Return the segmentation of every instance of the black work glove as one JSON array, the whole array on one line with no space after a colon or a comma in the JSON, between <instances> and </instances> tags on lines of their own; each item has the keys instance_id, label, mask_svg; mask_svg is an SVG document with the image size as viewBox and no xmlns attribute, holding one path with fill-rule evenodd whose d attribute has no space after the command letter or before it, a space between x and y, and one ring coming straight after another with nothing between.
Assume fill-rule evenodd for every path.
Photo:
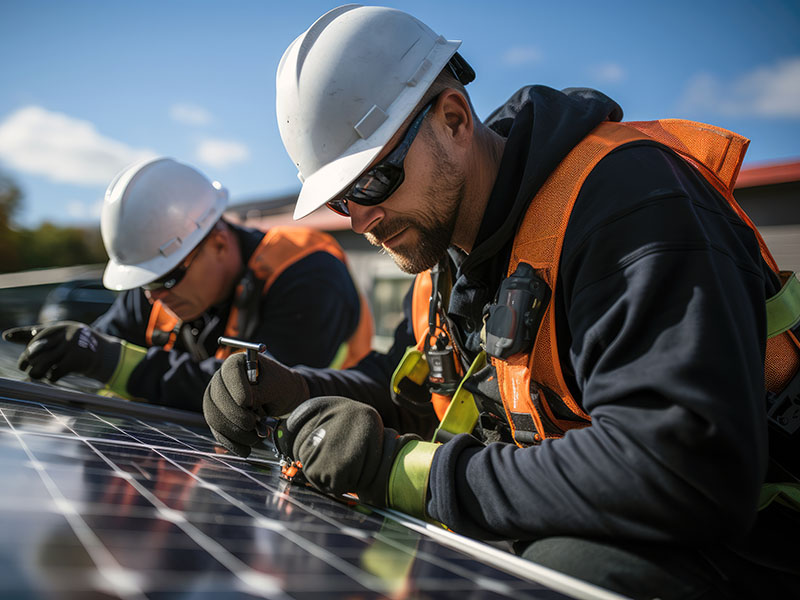
<instances>
[{"instance_id":1,"label":"black work glove","mask_svg":"<svg viewBox=\"0 0 800 600\"><path fill-rule=\"evenodd\" d=\"M216 440L224 447L242 456L249 456L251 447L260 440L257 430L259 420L266 416L285 416L309 397L308 385L299 373L264 355L258 354L259 377L257 385L251 385L247 377L245 353L236 353L226 359L210 381L204 393L203 410L207 422Z\"/></svg>"},{"instance_id":2,"label":"black work glove","mask_svg":"<svg viewBox=\"0 0 800 600\"><path fill-rule=\"evenodd\" d=\"M54 383L68 373L80 373L104 383L108 382L114 373L120 358L122 340L99 332L83 323L71 321L64 321L43 325L38 325L15 328L4 332L3 337L10 341L22 341L27 336L33 335L18 360L18 367L34 379L45 378Z\"/></svg>"},{"instance_id":3,"label":"black work glove","mask_svg":"<svg viewBox=\"0 0 800 600\"><path fill-rule=\"evenodd\" d=\"M284 425L286 439L278 439L277 447L285 453L291 448L289 456L302 464L302 471L309 483L321 491L337 495L350 492L358 495L359 499L377 506L387 506L387 490L390 474L398 453L407 442L421 439L413 434L400 435L393 429L385 428L377 411L368 405L342 397L317 397L304 402L289 416Z\"/></svg>"}]
</instances>

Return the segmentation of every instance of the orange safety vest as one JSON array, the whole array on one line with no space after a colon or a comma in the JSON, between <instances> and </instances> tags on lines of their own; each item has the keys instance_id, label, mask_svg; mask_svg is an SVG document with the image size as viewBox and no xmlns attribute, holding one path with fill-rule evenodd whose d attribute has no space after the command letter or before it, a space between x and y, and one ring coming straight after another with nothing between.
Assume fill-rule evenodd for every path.
<instances>
[{"instance_id":1,"label":"orange safety vest","mask_svg":"<svg viewBox=\"0 0 800 600\"><path fill-rule=\"evenodd\" d=\"M552 290L556 289L562 245L572 208L586 178L601 159L623 144L642 141L657 142L672 149L696 168L715 188L756 235L763 259L784 283L791 273L780 272L763 239L752 222L735 200L732 192L749 140L718 127L682 120L668 119L659 121L618 123L604 122L573 148L553 172L530 204L514 240L507 274L511 276L521 261L531 265ZM519 353L504 360L490 358L497 371L499 388L507 419L516 443L521 446L548 438L562 437L567 430L589 426L592 419L572 396L565 382L560 363L556 331L555 303L550 302L530 351ZM765 371L766 391L776 393L783 389L800 368L800 342L790 330L767 340ZM430 296L430 273L417 275L412 304L412 317L416 339L427 332L427 309Z\"/></svg>"},{"instance_id":2,"label":"orange safety vest","mask_svg":"<svg viewBox=\"0 0 800 600\"><path fill-rule=\"evenodd\" d=\"M288 267L311 254L320 251L327 252L346 264L346 254L333 237L326 233L305 227L278 226L268 230L246 265L254 274L257 280L264 282L261 294L265 295L275 281ZM373 328L371 313L363 295L359 294L360 304L360 317L356 330L347 342L346 354L339 368L347 368L356 364L370 351ZM166 338L166 343L160 344L168 351L174 346L182 321L161 301L154 301L146 332L146 340L149 346L160 345L153 342L153 334L160 331ZM236 338L239 333L239 308L233 302L223 336ZM216 358L224 359L234 351L231 347L220 346L215 353ZM244 291L241 283L236 287L235 297L239 298Z\"/></svg>"}]
</instances>

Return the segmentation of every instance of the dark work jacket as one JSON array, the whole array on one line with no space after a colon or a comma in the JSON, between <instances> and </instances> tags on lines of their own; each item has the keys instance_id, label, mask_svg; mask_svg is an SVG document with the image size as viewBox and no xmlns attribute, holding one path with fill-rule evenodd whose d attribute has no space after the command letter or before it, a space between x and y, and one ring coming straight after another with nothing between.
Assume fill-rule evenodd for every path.
<instances>
[{"instance_id":1,"label":"dark work jacket","mask_svg":"<svg viewBox=\"0 0 800 600\"><path fill-rule=\"evenodd\" d=\"M256 316L258 323L249 341L265 343L269 355L290 366L301 364L323 367L331 363L339 348L354 332L359 319L360 303L355 286L345 265L327 252L315 252L303 258L287 268L257 302ZM128 385L130 394L156 404L202 412L202 398L206 385L222 361L214 357L218 337L223 334L233 299L233 289L231 297L220 305L214 306L193 322L185 324L172 350L166 351L159 346L149 348L145 359L133 370ZM145 335L152 307L140 288L121 293L109 310L92 325L99 330L141 346L147 346ZM237 236L242 252L242 260L245 265L264 236L262 231L228 224ZM189 335L196 347L194 357L182 335Z\"/></svg>"},{"instance_id":2,"label":"dark work jacket","mask_svg":"<svg viewBox=\"0 0 800 600\"><path fill-rule=\"evenodd\" d=\"M429 484L428 515L459 532L485 539L531 540L551 536L577 536L691 545L716 549L743 546L756 521L756 499L766 471L768 454L763 372L765 345L765 299L778 289L761 256L754 236L706 181L674 153L656 145L635 145L617 150L602 160L588 177L576 201L565 236L557 289L553 291L562 369L574 397L592 417L591 426L526 449L499 442L487 445L465 434L443 445L435 454ZM549 174L572 147L602 120L622 118L618 105L593 90L554 90L536 85L521 90L486 121L507 140L499 172L473 252L457 258L457 272L448 311L469 351L476 352L481 313L505 276L512 239L524 210ZM405 346L413 344L408 301L405 320L396 331L395 346L383 362L374 354L337 382L342 393L379 406L388 425L398 427L413 421L421 433L431 424L392 404L384 387ZM365 393L356 384L371 377L383 377ZM319 389L332 390L333 377L315 378Z\"/></svg>"}]
</instances>

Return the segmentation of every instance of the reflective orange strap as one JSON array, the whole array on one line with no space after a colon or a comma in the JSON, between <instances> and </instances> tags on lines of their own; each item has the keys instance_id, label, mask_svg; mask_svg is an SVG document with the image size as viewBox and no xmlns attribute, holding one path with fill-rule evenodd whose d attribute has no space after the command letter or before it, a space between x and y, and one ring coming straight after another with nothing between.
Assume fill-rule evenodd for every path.
<instances>
[{"instance_id":1,"label":"reflective orange strap","mask_svg":"<svg viewBox=\"0 0 800 600\"><path fill-rule=\"evenodd\" d=\"M169 334L169 338L163 346L164 350L170 350L174 346L177 336L175 332L176 327L180 324L180 319L165 305L158 300L153 303L147 328L145 333L146 341L149 346L153 346L153 335L155 331L161 331Z\"/></svg>"},{"instance_id":2,"label":"reflective orange strap","mask_svg":"<svg viewBox=\"0 0 800 600\"><path fill-rule=\"evenodd\" d=\"M530 204L515 238L507 274L513 273L521 261L530 264L553 291L557 286L558 268L565 232L574 203L586 178L602 158L622 144L649 138L636 129L617 123L602 123L574 148L555 169ZM561 371L555 327L555 304L551 302L542 321L531 352L515 356L506 361L492 360L497 370L499 386L509 424L518 444L527 444L547 438L560 437L565 429L586 426L591 419L571 396ZM542 393L531 389L532 381L551 390L576 417L576 421L567 421L556 418ZM536 430L521 439L522 425ZM531 392L539 394L535 402Z\"/></svg>"}]
</instances>

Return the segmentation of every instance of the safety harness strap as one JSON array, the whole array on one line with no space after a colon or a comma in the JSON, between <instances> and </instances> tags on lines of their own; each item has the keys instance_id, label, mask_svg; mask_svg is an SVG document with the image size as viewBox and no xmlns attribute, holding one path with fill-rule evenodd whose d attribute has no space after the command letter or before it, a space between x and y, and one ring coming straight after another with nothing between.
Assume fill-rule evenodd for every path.
<instances>
[{"instance_id":1,"label":"safety harness strap","mask_svg":"<svg viewBox=\"0 0 800 600\"><path fill-rule=\"evenodd\" d=\"M787 507L800 512L800 484L796 483L767 483L762 486L759 501L758 510L763 510L774 501Z\"/></svg>"},{"instance_id":2,"label":"safety harness strap","mask_svg":"<svg viewBox=\"0 0 800 600\"><path fill-rule=\"evenodd\" d=\"M791 329L800 322L800 282L794 272L780 272L781 276L785 281L780 291L766 301L767 321L767 337L772 338Z\"/></svg>"},{"instance_id":3,"label":"safety harness strap","mask_svg":"<svg viewBox=\"0 0 800 600\"><path fill-rule=\"evenodd\" d=\"M433 437L433 442L444 442L451 437L460 433L470 433L474 428L479 417L479 412L473 394L464 388L464 384L473 374L486 366L486 351L481 351L476 357L465 375L462 379Z\"/></svg>"}]
</instances>

